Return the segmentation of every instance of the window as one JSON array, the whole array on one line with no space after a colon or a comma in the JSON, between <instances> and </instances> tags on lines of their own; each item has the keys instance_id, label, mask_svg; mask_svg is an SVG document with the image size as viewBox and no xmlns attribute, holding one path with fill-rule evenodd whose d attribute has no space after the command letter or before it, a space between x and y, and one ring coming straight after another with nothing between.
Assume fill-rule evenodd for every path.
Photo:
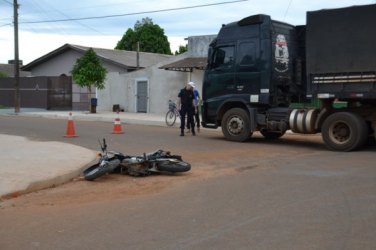
<instances>
[{"instance_id":1,"label":"window","mask_svg":"<svg viewBox=\"0 0 376 250\"><path fill-rule=\"evenodd\" d=\"M230 68L233 66L234 60L234 48L233 46L229 46L227 47L222 47L216 48L214 52L212 64L212 68Z\"/></svg>"},{"instance_id":2,"label":"window","mask_svg":"<svg viewBox=\"0 0 376 250\"><path fill-rule=\"evenodd\" d=\"M255 64L255 60L256 48L254 43L248 42L243 42L239 44L238 54L239 62L240 66L250 66Z\"/></svg>"}]
</instances>

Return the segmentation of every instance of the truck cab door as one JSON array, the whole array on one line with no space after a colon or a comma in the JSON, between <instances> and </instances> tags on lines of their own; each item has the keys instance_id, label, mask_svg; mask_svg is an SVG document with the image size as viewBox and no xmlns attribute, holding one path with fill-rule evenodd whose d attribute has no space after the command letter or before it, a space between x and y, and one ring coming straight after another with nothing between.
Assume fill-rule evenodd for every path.
<instances>
[{"instance_id":1,"label":"truck cab door","mask_svg":"<svg viewBox=\"0 0 376 250\"><path fill-rule=\"evenodd\" d=\"M260 52L259 45L259 39L248 39L238 41L237 47L236 66L235 86L238 94L256 95L260 94L260 65L261 63L259 57Z\"/></svg>"},{"instance_id":2,"label":"truck cab door","mask_svg":"<svg viewBox=\"0 0 376 250\"><path fill-rule=\"evenodd\" d=\"M235 70L235 45L226 45L224 46L219 46L214 48L209 59L208 67L205 72L204 81L204 88L203 97L205 101L204 107L206 110L208 116L215 115L218 107L221 103L220 98L215 98L231 93L235 88L234 84Z\"/></svg>"}]
</instances>

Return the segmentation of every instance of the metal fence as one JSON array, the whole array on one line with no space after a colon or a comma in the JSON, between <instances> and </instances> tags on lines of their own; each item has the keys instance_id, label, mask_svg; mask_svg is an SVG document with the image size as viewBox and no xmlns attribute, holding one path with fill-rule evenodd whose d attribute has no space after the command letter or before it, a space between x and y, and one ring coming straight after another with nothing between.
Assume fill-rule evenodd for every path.
<instances>
[{"instance_id":1,"label":"metal fence","mask_svg":"<svg viewBox=\"0 0 376 250\"><path fill-rule=\"evenodd\" d=\"M72 110L72 78L67 76L51 77L42 77L20 77L20 106L26 108L41 108L51 110ZM10 107L14 107L15 99L15 78L11 77L2 77L0 80L0 105Z\"/></svg>"}]
</instances>

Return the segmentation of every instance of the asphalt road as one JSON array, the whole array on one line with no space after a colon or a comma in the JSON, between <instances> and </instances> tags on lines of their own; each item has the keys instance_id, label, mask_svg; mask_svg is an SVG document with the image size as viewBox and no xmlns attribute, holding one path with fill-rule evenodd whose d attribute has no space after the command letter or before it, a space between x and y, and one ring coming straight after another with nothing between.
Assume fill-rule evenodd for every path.
<instances>
[{"instance_id":1,"label":"asphalt road","mask_svg":"<svg viewBox=\"0 0 376 250\"><path fill-rule=\"evenodd\" d=\"M68 142L97 150L97 139L106 136L110 149L133 154L139 154L161 148L183 156L193 167L190 173L174 176L152 176L144 178L134 178L127 176L107 176L95 182L77 181L58 187L0 202L0 249L376 249L376 159L376 147L372 145L360 151L347 153L331 152L326 149L319 136L306 136L286 135L276 142L267 142L257 133L249 143L226 142L219 131L205 130L196 136L179 137L177 128L128 125L124 126L125 133L121 135L111 135L112 124L97 122L76 122L76 131L80 137L72 139L63 138L67 121L40 118L0 117L0 133L5 133L26 136L38 140L55 140Z\"/></svg>"}]
</instances>

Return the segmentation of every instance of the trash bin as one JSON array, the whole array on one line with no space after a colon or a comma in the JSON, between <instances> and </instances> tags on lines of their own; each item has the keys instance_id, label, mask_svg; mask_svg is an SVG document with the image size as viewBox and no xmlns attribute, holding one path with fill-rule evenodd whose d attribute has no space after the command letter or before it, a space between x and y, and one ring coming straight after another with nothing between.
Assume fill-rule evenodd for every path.
<instances>
[{"instance_id":1,"label":"trash bin","mask_svg":"<svg viewBox=\"0 0 376 250\"><path fill-rule=\"evenodd\" d=\"M96 113L97 102L97 98L91 98L91 108L90 112L92 113Z\"/></svg>"},{"instance_id":2,"label":"trash bin","mask_svg":"<svg viewBox=\"0 0 376 250\"><path fill-rule=\"evenodd\" d=\"M113 112L120 112L120 105L118 104L114 104L113 107Z\"/></svg>"}]
</instances>

